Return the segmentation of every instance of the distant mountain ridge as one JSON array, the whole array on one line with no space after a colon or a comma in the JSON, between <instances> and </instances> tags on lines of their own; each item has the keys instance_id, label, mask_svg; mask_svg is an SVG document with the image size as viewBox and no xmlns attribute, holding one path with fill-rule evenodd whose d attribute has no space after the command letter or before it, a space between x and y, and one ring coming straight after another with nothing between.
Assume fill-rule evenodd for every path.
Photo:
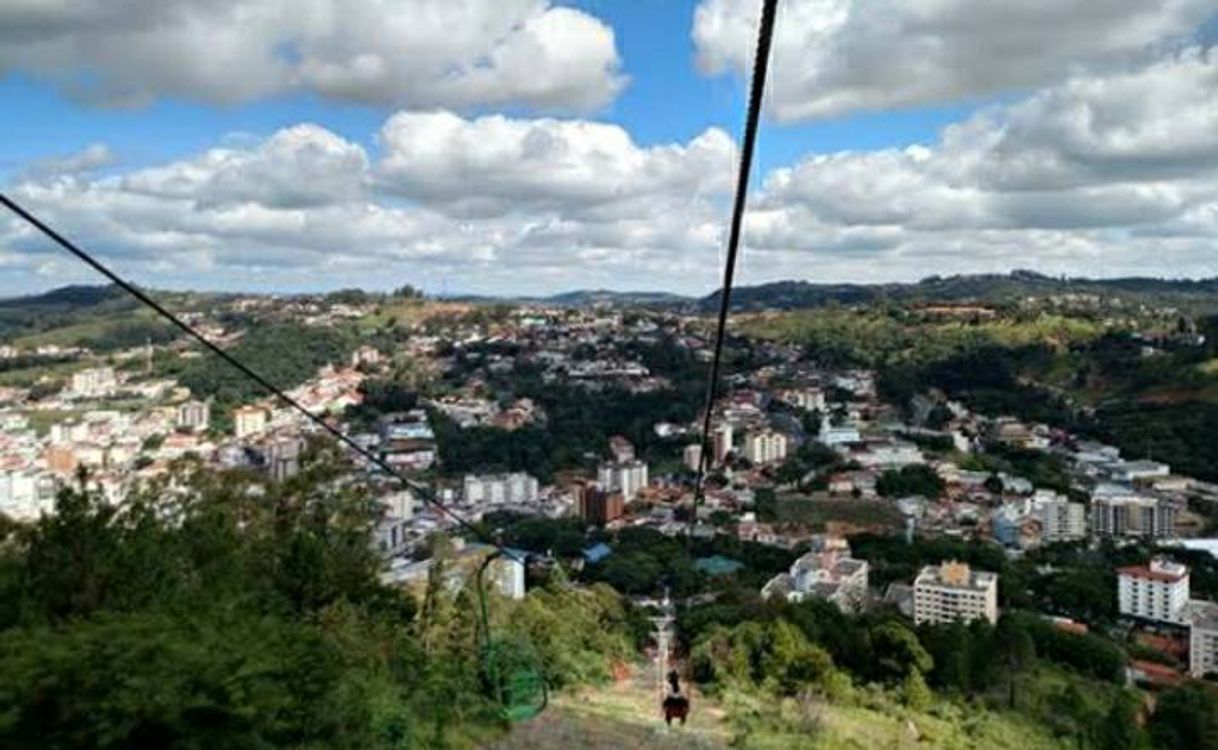
<instances>
[{"instance_id":1,"label":"distant mountain ridge","mask_svg":"<svg viewBox=\"0 0 1218 750\"><path fill-rule=\"evenodd\" d=\"M114 285L69 285L38 294L0 299L0 308L30 308L49 307L69 309L74 308L91 307L106 302L126 297L126 292Z\"/></svg>"},{"instance_id":2,"label":"distant mountain ridge","mask_svg":"<svg viewBox=\"0 0 1218 750\"><path fill-rule=\"evenodd\" d=\"M888 302L907 304L974 302L984 304L1000 304L1026 297L1071 294L1093 294L1138 299L1171 300L1183 305L1218 309L1218 277L1199 279L1166 279L1147 277L1128 277L1105 279L1049 276L1022 269L1003 274L971 274L929 277L915 282L878 283L820 283L797 280L786 280L733 288L731 308L735 311L784 310L821 307L827 305L867 305ZM574 307L598 306L667 308L704 314L719 309L721 290L699 298L666 292L583 289L542 296L449 295L444 300L482 304L535 304ZM99 305L135 305L118 286L73 286L62 287L37 295L0 299L0 309L49 309L59 311L78 310Z\"/></svg>"},{"instance_id":3,"label":"distant mountain ridge","mask_svg":"<svg viewBox=\"0 0 1218 750\"><path fill-rule=\"evenodd\" d=\"M1007 274L986 274L934 276L913 283L860 284L820 284L803 281L784 281L734 288L732 292L732 309L736 311L814 308L832 304L851 305L889 302L906 303L951 303L968 302L998 304L1032 296L1076 294L1091 294L1126 297L1132 299L1156 297L1161 301L1169 299L1184 305L1218 308L1218 278L1193 280L1138 277L1099 279L1052 277L1034 272L1017 270ZM721 289L697 301L696 308L704 313L717 310L721 303Z\"/></svg>"}]
</instances>

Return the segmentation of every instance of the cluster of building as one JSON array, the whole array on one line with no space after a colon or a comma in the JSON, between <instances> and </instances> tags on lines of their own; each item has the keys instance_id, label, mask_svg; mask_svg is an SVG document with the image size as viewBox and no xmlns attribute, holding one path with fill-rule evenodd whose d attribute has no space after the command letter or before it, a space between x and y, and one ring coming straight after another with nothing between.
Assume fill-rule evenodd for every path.
<instances>
[{"instance_id":1,"label":"cluster of building","mask_svg":"<svg viewBox=\"0 0 1218 750\"><path fill-rule=\"evenodd\" d=\"M484 426L511 431L532 424L544 423L545 415L531 399L525 398L517 399L505 407L501 407L495 399L481 398L475 395L463 396L450 396L429 400L427 405L454 421L460 428L467 428Z\"/></svg>"},{"instance_id":2,"label":"cluster of building","mask_svg":"<svg viewBox=\"0 0 1218 750\"><path fill-rule=\"evenodd\" d=\"M1145 565L1129 566L1118 569L1118 609L1121 615L1139 624L1149 624L1168 634L1179 634L1186 644L1189 674L1199 678L1218 674L1218 603L1190 598L1190 571L1187 566L1164 557L1155 557Z\"/></svg>"},{"instance_id":3,"label":"cluster of building","mask_svg":"<svg viewBox=\"0 0 1218 750\"><path fill-rule=\"evenodd\" d=\"M1154 461L1125 459L1117 448L1009 417L979 415L937 393L919 394L904 410L879 398L871 371L817 367L795 346L756 341L756 369L732 374L712 410L704 457L700 421L654 424L654 434L682 460L648 463L623 436L607 436L605 450L577 471L562 472L549 487L527 471L479 471L436 483L436 495L470 521L499 509L552 517L576 516L588 527L647 526L668 534L735 534L739 539L793 549L806 543L809 549L763 587L765 597L825 599L852 613L886 600L918 623L997 619L997 575L954 561L923 568L913 580L872 595L867 561L854 557L841 535L857 529L840 523L823 536L800 524L757 520L758 493L773 492L779 504L789 498L883 504L898 508L906 532L995 540L1015 555L1042 544L1101 540L1162 540L1179 536L1190 493L1213 490ZM231 413L231 429L217 430L213 405L174 383L94 361L70 375L60 394L28 408L19 389L0 389L0 513L29 519L49 510L56 487L84 467L108 496L118 500L132 483L165 471L173 460L191 455L214 466L253 466L280 480L299 472L311 426L271 401L245 405ZM545 382L594 391L662 392L673 384L649 368L648 347L671 347L673 355L704 363L712 354L704 329L677 315L628 315L607 309L520 308L493 326L458 321L438 333L430 329L411 336L399 350L445 376L448 387L416 408L381 415L351 438L397 470L422 473L444 464L431 414L440 413L460 430L490 428L508 431L547 424L545 411L528 398L501 401L491 383L525 368ZM434 532L451 530L453 523L368 465L361 478L377 488L384 509L371 543L392 562L386 580L413 587L439 569L454 580L467 577L489 552L475 545L460 546L445 562L414 559ZM1143 570L1121 571L1121 612L1133 617L1189 630L1194 674L1214 671L1218 605L1188 599L1187 571L1157 560ZM324 368L290 395L316 413L340 414L361 400L360 386L387 358L365 345L338 368ZM1044 487L1014 472L981 471L958 457L1012 450L1057 457L1068 469L1067 486ZM926 466L945 488L935 496L880 497L885 473ZM326 325L368 312L366 307L297 300L285 307L312 325ZM702 469L715 475L692 519L679 513L693 497L689 473ZM512 596L523 592L523 568L498 560L500 584ZM835 457L828 469L800 463L808 448ZM249 311L266 311L265 301L251 297ZM956 314L927 308L925 315Z\"/></svg>"},{"instance_id":4,"label":"cluster of building","mask_svg":"<svg viewBox=\"0 0 1218 750\"><path fill-rule=\"evenodd\" d=\"M219 468L244 466L264 471L269 477L282 480L299 472L308 434L316 428L294 412L267 400L232 410L230 430L217 430L213 403L197 398L174 380L153 377L143 368L118 369L110 365L94 365L69 373L59 391L30 402L28 389L9 388L0 393L0 513L21 520L31 520L52 511L59 486L75 481L81 469L87 471L90 484L112 502L120 502L133 487L168 471L174 461L190 457ZM316 413L339 413L361 399L360 388L364 375L353 369L324 368L289 395ZM116 361L147 356L146 348L113 355Z\"/></svg>"},{"instance_id":5,"label":"cluster of building","mask_svg":"<svg viewBox=\"0 0 1218 750\"><path fill-rule=\"evenodd\" d=\"M966 623L981 619L993 624L998 618L998 574L974 569L963 562L946 561L938 565L929 565L922 568L911 584L892 584L885 593L882 603L893 606L919 624ZM766 583L761 592L764 599L779 597L791 602L814 598L831 602L847 613L860 613L881 602L869 588L869 566L867 561L852 557L848 542L840 537L817 535L812 541L811 550L795 560L787 573L779 574Z\"/></svg>"}]
</instances>

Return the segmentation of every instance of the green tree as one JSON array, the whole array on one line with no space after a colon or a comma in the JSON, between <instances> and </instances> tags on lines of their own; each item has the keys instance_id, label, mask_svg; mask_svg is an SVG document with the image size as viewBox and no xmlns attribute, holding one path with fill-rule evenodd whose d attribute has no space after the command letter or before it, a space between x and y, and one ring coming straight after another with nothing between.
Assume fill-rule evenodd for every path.
<instances>
[{"instance_id":1,"label":"green tree","mask_svg":"<svg viewBox=\"0 0 1218 750\"><path fill-rule=\"evenodd\" d=\"M1144 746L1146 737L1138 722L1140 702L1136 694L1123 690L1117 694L1107 713L1101 718L1095 731L1096 744L1106 750L1135 750Z\"/></svg>"},{"instance_id":2,"label":"green tree","mask_svg":"<svg viewBox=\"0 0 1218 750\"><path fill-rule=\"evenodd\" d=\"M1018 620L1010 617L1002 617L995 628L993 640L997 656L1004 662L1008 692L1008 708L1015 708L1017 698L1016 689L1019 675L1031 666L1035 658L1035 646L1031 636Z\"/></svg>"},{"instance_id":3,"label":"green tree","mask_svg":"<svg viewBox=\"0 0 1218 750\"><path fill-rule=\"evenodd\" d=\"M410 595L380 584L380 562L367 543L377 507L359 486L333 481L349 472L332 446L321 447L298 476L275 484L253 474L183 467L179 474L114 506L87 491L67 490L58 499L56 513L27 526L0 529L0 747L95 748L158 747L339 747L388 748L463 745L500 725L496 706L482 689L475 600L467 586L454 596L439 574L421 612ZM491 629L502 642L528 645L553 685L607 677L606 659L627 655L631 627L617 594L601 585L577 589L534 590L521 602L493 600Z\"/></svg>"},{"instance_id":4,"label":"green tree","mask_svg":"<svg viewBox=\"0 0 1218 750\"><path fill-rule=\"evenodd\" d=\"M922 711L929 707L933 701L934 697L921 672L915 669L910 671L900 682L899 693L902 703L916 711Z\"/></svg>"},{"instance_id":5,"label":"green tree","mask_svg":"<svg viewBox=\"0 0 1218 750\"><path fill-rule=\"evenodd\" d=\"M889 470L880 475L876 485L877 491L883 497L896 497L918 495L933 499L939 497L945 489L945 482L930 466L918 464L904 467L899 470Z\"/></svg>"},{"instance_id":6,"label":"green tree","mask_svg":"<svg viewBox=\"0 0 1218 750\"><path fill-rule=\"evenodd\" d=\"M1159 698L1149 725L1150 734L1155 746L1167 750L1218 750L1218 697L1213 686L1201 683L1192 682L1165 691Z\"/></svg>"},{"instance_id":7,"label":"green tree","mask_svg":"<svg viewBox=\"0 0 1218 750\"><path fill-rule=\"evenodd\" d=\"M890 683L897 683L905 679L913 671L925 674L934 667L932 658L919 641L916 634L907 627L896 621L888 621L871 628L870 635L875 662L875 674L877 678Z\"/></svg>"}]
</instances>

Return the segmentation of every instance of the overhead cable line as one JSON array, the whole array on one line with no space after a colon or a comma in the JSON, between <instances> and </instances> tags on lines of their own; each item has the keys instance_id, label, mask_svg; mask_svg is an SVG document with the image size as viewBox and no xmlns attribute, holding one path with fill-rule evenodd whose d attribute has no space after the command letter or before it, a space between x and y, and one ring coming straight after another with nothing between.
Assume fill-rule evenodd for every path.
<instances>
[{"instance_id":1,"label":"overhead cable line","mask_svg":"<svg viewBox=\"0 0 1218 750\"><path fill-rule=\"evenodd\" d=\"M711 369L707 386L697 473L695 482L693 507L689 526L691 535L697 521L697 513L704 496L706 471L710 461L710 435L714 406L718 396L718 383L735 271L738 255L749 180L757 137L776 15L777 0L763 0L741 155L729 234Z\"/></svg>"},{"instance_id":2,"label":"overhead cable line","mask_svg":"<svg viewBox=\"0 0 1218 750\"><path fill-rule=\"evenodd\" d=\"M66 238L4 194L0 192L0 203L37 230L152 310L285 404L330 434L344 445L401 483L430 506L452 519L460 526L507 557L521 562L519 553L507 548L435 498L428 487L407 477L390 464L312 411L234 356L209 340L196 329L166 308L135 285L123 278L86 251Z\"/></svg>"}]
</instances>

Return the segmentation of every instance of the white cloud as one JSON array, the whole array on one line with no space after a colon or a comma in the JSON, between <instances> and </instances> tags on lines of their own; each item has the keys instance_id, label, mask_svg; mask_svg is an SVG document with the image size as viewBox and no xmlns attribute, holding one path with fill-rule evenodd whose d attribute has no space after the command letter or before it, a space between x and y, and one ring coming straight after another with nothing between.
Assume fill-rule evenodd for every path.
<instances>
[{"instance_id":1,"label":"white cloud","mask_svg":"<svg viewBox=\"0 0 1218 750\"><path fill-rule=\"evenodd\" d=\"M280 208L310 207L352 201L360 198L368 167L368 158L363 149L318 126L305 124L279 131L264 142L249 149L212 149L197 158L139 171L120 180L123 191L152 197L189 199L202 206L253 203Z\"/></svg>"},{"instance_id":2,"label":"white cloud","mask_svg":"<svg viewBox=\"0 0 1218 750\"><path fill-rule=\"evenodd\" d=\"M213 149L176 162L103 176L58 173L24 178L13 187L14 197L139 280L196 274L196 286L224 277L231 286L297 283L306 269L335 285L348 273L361 283L383 287L392 271L407 280L419 272L457 276L463 288L528 290L535 284L621 283L632 278L646 287L680 282L682 269L708 276L719 233L719 205L735 164L734 144L724 132L712 129L686 143L640 147L618 126L576 120L484 118L473 120L441 112L394 115L383 126L378 157L373 160L361 147L313 124L284 129L261 141ZM48 245L13 222L0 222L0 247L17 247L36 265L54 257Z\"/></svg>"},{"instance_id":3,"label":"white cloud","mask_svg":"<svg viewBox=\"0 0 1218 750\"><path fill-rule=\"evenodd\" d=\"M143 104L158 96L186 97L212 102L239 102L304 88L332 98L416 108L516 104L563 110L589 110L611 101L623 85L613 29L588 13L549 5L549 0L241 0L76 0L69 2L10 0L0 4L0 71L21 70L53 80L75 97L112 105Z\"/></svg>"},{"instance_id":4,"label":"white cloud","mask_svg":"<svg viewBox=\"0 0 1218 750\"><path fill-rule=\"evenodd\" d=\"M682 142L642 146L619 126L582 120L471 118L438 111L400 113L387 119L369 150L316 125L298 125L262 139L245 138L172 163L132 170L57 170L15 178L12 195L143 283L201 287L330 288L354 284L384 288L411 282L433 290L534 293L603 286L703 292L717 285L736 150L730 137L715 128ZM1218 129L1205 126L1218 121L1218 54L1189 48L1137 69L1110 75L1078 74L1012 103L985 109L947 128L933 144L861 152L815 153L767 175L751 198L740 282L796 277L823 281L911 279L931 274L1031 268L1049 273L1218 275ZM0 287L71 271L47 246L12 221L0 220Z\"/></svg>"},{"instance_id":5,"label":"white cloud","mask_svg":"<svg viewBox=\"0 0 1218 750\"><path fill-rule=\"evenodd\" d=\"M101 143L93 143L78 152L59 157L40 159L30 164L24 171L26 176L32 178L63 174L76 174L93 171L109 165L115 161L115 157L109 147Z\"/></svg>"},{"instance_id":6,"label":"white cloud","mask_svg":"<svg viewBox=\"0 0 1218 750\"><path fill-rule=\"evenodd\" d=\"M1167 46L1189 36L1216 10L1212 0L877 0L785 0L779 5L768 95L769 110L782 120L835 116L853 111L953 101L1053 83L1066 71L1144 61ZM692 32L700 68L711 75L733 70L744 75L751 69L759 10L756 0L702 0L695 12Z\"/></svg>"},{"instance_id":7,"label":"white cloud","mask_svg":"<svg viewBox=\"0 0 1218 750\"><path fill-rule=\"evenodd\" d=\"M579 120L523 120L494 116L468 120L446 112L400 113L390 118L381 130L380 142L384 152L378 171L383 189L426 203L442 205L450 212L466 215L492 215L513 211L564 210L609 218L625 213L651 216L658 207L653 201L722 191L730 185L736 163L734 142L724 131L711 128L687 143L642 148L635 144L628 132L619 126Z\"/></svg>"},{"instance_id":8,"label":"white cloud","mask_svg":"<svg viewBox=\"0 0 1218 750\"><path fill-rule=\"evenodd\" d=\"M1211 243L1218 238L1218 173L1218 129L1203 125L1218 122L1218 55L1191 48L1134 72L1105 76L1079 75L1010 105L990 108L946 129L935 146L815 155L770 174L756 197L746 235L752 247L780 255L812 255L843 272L852 267L886 278L966 271L1005 270L1013 266L1041 267L1045 271L1111 275L1122 270L1174 275L1218 273ZM778 258L772 270L789 269L792 261Z\"/></svg>"}]
</instances>

